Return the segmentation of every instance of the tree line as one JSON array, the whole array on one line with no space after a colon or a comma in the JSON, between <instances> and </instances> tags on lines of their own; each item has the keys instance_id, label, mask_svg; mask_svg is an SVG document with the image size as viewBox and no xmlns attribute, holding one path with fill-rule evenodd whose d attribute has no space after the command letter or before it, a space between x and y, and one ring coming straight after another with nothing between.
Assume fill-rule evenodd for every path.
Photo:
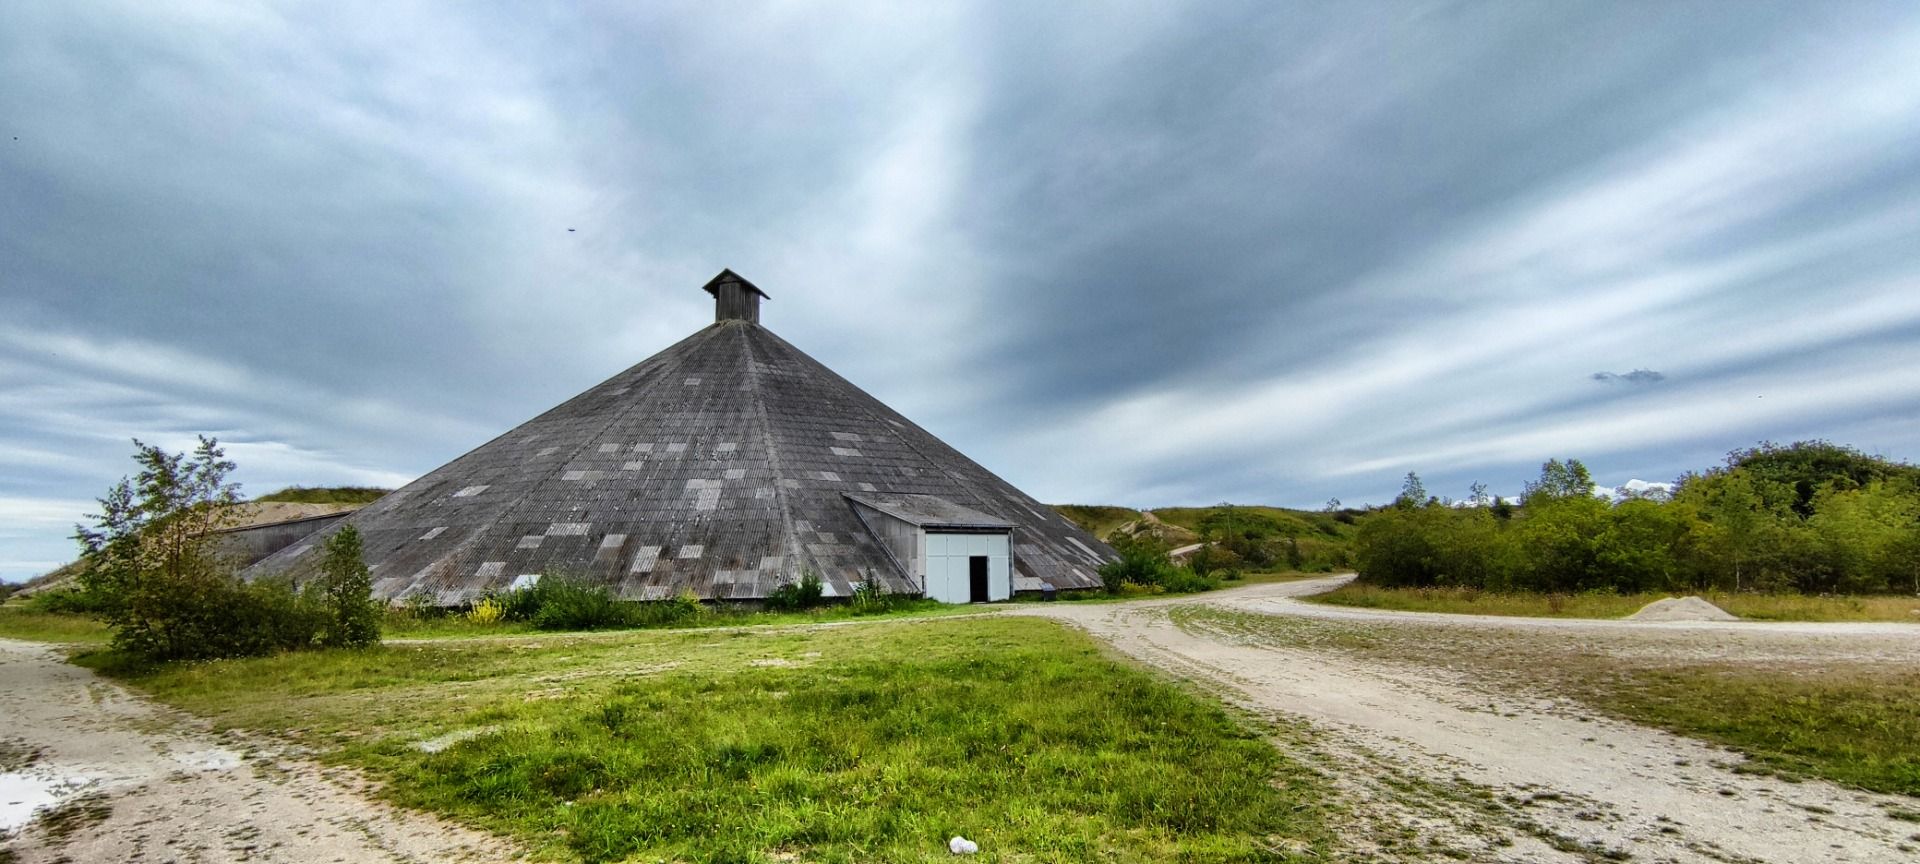
<instances>
[{"instance_id":1,"label":"tree line","mask_svg":"<svg viewBox=\"0 0 1920 864\"><path fill-rule=\"evenodd\" d=\"M1427 495L1417 474L1411 473L1394 503L1362 519L1353 550L1362 580L1389 587L1459 586L1498 591L1584 592L1595 591L1640 592L1718 590L1819 593L1920 593L1920 468L1819 440L1787 445L1767 443L1728 454L1724 465L1678 477L1671 489L1599 497L1587 468L1577 460L1550 460L1516 503L1489 497L1478 483L1467 501L1451 502Z\"/></svg>"}]
</instances>

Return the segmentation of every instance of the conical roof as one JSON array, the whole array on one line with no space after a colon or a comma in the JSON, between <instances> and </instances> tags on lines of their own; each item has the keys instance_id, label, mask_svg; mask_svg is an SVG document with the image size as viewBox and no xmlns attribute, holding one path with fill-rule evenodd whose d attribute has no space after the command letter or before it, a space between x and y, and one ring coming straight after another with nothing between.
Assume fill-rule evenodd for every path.
<instances>
[{"instance_id":1,"label":"conical roof","mask_svg":"<svg viewBox=\"0 0 1920 864\"><path fill-rule=\"evenodd\" d=\"M423 594L444 605L466 602L489 590L506 590L525 574L569 574L610 586L623 599L657 599L688 590L705 599L754 599L810 571L821 578L829 595L846 596L860 581L877 580L892 592L917 593L921 589L892 559L858 516L850 499L934 501L1011 524L1015 591L1097 587L1096 568L1113 554L1108 547L758 324L759 289L725 270L707 289L730 278L753 295L716 291L723 319L371 504L346 520L361 533L379 598L394 599ZM304 575L312 571L330 527L248 568L247 576ZM727 317L741 302L751 300L750 314Z\"/></svg>"}]
</instances>

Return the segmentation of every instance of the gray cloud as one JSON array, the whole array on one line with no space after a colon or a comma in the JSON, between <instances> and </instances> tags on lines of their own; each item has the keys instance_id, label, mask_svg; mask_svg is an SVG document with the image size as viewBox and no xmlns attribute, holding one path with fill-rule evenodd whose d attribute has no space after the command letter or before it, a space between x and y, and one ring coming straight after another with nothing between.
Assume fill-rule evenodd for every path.
<instances>
[{"instance_id":1,"label":"gray cloud","mask_svg":"<svg viewBox=\"0 0 1920 864\"><path fill-rule=\"evenodd\" d=\"M728 265L769 290L768 325L1028 490L1048 499L1140 503L1385 501L1408 469L1458 498L1473 479L1513 492L1549 455L1582 457L1601 478L1670 477L1753 440L1824 437L1913 458L1920 384L1900 372L1920 360L1920 156L1920 16L1908 4L1392 5L1301 3L875 5L836 11L764 6L487 8L405 3L22 5L0 32L0 398L0 578L67 557L66 526L125 468L130 436L183 446L203 430L233 442L246 484L402 482L674 341L711 314L696 286ZM1593 372L1626 356L1670 375L1659 387L1592 387Z\"/></svg>"},{"instance_id":2,"label":"gray cloud","mask_svg":"<svg viewBox=\"0 0 1920 864\"><path fill-rule=\"evenodd\" d=\"M1604 383L1624 382L1630 384L1650 384L1663 381L1666 377L1663 373L1646 369L1637 369L1624 373L1618 373L1603 371L1594 373L1589 377L1593 380Z\"/></svg>"}]
</instances>

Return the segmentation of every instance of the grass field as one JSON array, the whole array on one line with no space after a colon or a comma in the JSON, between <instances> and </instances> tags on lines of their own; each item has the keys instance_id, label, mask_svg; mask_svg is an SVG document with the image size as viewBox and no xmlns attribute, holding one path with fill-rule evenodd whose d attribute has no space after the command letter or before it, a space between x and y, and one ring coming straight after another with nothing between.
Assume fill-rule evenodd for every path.
<instances>
[{"instance_id":1,"label":"grass field","mask_svg":"<svg viewBox=\"0 0 1920 864\"><path fill-rule=\"evenodd\" d=\"M1336 520L1333 514L1254 505L1232 505L1236 512L1265 518L1280 526L1282 535L1306 536L1321 535L1333 538L1349 534L1355 529ZM1154 508L1153 513L1167 523L1198 532L1204 519L1222 510L1219 506L1207 507L1180 507Z\"/></svg>"},{"instance_id":2,"label":"grass field","mask_svg":"<svg viewBox=\"0 0 1920 864\"><path fill-rule=\"evenodd\" d=\"M1732 746L1783 776L1815 776L1868 790L1920 796L1920 699L1920 670L1898 663L1870 662L1772 664L1693 662L1653 649L1610 654L1585 641L1550 633L1499 632L1410 624L1392 626L1248 614L1190 606L1174 613L1183 626L1213 627L1319 651L1337 651L1369 659L1442 666L1483 676L1504 692L1522 688L1577 699L1590 710Z\"/></svg>"},{"instance_id":3,"label":"grass field","mask_svg":"<svg viewBox=\"0 0 1920 864\"><path fill-rule=\"evenodd\" d=\"M17 602L0 608L0 638L6 638L59 643L106 643L111 633L105 625L93 619L81 616L37 611Z\"/></svg>"},{"instance_id":4,"label":"grass field","mask_svg":"<svg viewBox=\"0 0 1920 864\"><path fill-rule=\"evenodd\" d=\"M1323 856L1329 843L1322 781L1219 707L1110 657L1087 636L1049 622L1024 617L957 621L897 621L842 627L627 632L586 637L508 638L389 646L357 652L314 652L144 670L115 667L108 653L86 661L221 727L263 730L313 749L323 759L366 768L397 801L518 837L540 858L588 861L927 861L948 859L946 839L958 833L979 841L986 861L1264 861Z\"/></svg>"},{"instance_id":5,"label":"grass field","mask_svg":"<svg viewBox=\"0 0 1920 864\"><path fill-rule=\"evenodd\" d=\"M1333 605L1409 611L1562 618L1619 618L1632 614L1649 603L1675 594L1553 594L1488 592L1467 588L1386 588L1355 582L1336 590L1302 599ZM1783 621L1887 621L1920 623L1920 598L1896 596L1815 596L1706 592L1701 597L1742 618Z\"/></svg>"}]
</instances>

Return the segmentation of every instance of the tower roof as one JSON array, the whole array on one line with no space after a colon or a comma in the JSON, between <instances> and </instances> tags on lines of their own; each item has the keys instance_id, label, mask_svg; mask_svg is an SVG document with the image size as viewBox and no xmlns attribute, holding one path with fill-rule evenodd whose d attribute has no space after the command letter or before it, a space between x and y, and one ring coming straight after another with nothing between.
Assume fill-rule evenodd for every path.
<instances>
[{"instance_id":1,"label":"tower roof","mask_svg":"<svg viewBox=\"0 0 1920 864\"><path fill-rule=\"evenodd\" d=\"M441 603L464 603L489 590L503 590L522 574L570 574L607 585L625 599L658 599L686 590L710 599L754 599L808 572L819 575L830 595L847 595L857 583L873 579L895 592L917 590L856 514L849 495L939 517L1011 527L1015 590L1094 587L1111 550L1058 514L987 470L752 320L717 322L373 503L343 522L360 530L378 596L388 599L424 594ZM248 576L311 573L330 527L248 568ZM728 270L706 286L739 285L759 299L764 293Z\"/></svg>"}]
</instances>

